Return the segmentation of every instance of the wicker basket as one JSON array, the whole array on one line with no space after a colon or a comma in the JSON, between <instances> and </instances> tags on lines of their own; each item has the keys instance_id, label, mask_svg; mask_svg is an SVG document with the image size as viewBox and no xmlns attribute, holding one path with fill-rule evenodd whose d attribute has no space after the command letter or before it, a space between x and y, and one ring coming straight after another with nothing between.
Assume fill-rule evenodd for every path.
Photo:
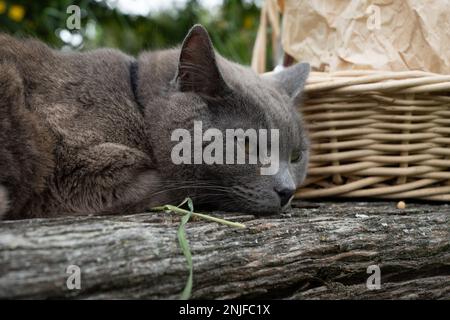
<instances>
[{"instance_id":1,"label":"wicker basket","mask_svg":"<svg viewBox=\"0 0 450 320\"><path fill-rule=\"evenodd\" d=\"M444 201L450 201L450 76L446 76L418 71L399 72L373 71L343 71L334 73L312 73L305 88L305 98L302 111L309 130L312 144L310 165L307 178L303 186L297 191L296 196L303 199L321 197L372 197L392 199L405 199L409 198Z\"/></svg>"}]
</instances>

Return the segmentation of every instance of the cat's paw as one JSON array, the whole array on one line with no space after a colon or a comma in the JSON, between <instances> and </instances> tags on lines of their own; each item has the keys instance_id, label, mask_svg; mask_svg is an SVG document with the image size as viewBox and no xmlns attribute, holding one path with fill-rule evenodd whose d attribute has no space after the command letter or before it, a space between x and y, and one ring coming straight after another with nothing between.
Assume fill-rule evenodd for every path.
<instances>
[{"instance_id":1,"label":"cat's paw","mask_svg":"<svg viewBox=\"0 0 450 320\"><path fill-rule=\"evenodd\" d=\"M8 195L6 189L6 188L1 185L0 186L0 220L2 220L2 219L8 210L9 208L9 202Z\"/></svg>"}]
</instances>

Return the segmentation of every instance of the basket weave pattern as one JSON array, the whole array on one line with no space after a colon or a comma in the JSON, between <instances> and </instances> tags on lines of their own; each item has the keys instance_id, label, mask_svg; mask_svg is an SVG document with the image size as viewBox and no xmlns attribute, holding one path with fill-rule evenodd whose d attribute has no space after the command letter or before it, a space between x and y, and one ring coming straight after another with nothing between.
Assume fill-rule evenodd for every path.
<instances>
[{"instance_id":1,"label":"basket weave pattern","mask_svg":"<svg viewBox=\"0 0 450 320\"><path fill-rule=\"evenodd\" d=\"M410 198L443 201L450 201L450 76L446 76L418 71L397 72L375 71L342 71L333 73L312 72L305 89L305 98L302 109L311 140L311 155L308 175L303 186L295 193L298 198L334 197L374 197L392 199L406 199Z\"/></svg>"}]
</instances>

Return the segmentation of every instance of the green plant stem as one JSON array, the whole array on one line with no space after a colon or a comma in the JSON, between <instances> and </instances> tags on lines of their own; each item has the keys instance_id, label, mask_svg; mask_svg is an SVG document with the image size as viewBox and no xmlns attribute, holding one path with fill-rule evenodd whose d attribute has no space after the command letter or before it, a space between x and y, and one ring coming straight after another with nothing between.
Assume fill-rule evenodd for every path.
<instances>
[{"instance_id":1,"label":"green plant stem","mask_svg":"<svg viewBox=\"0 0 450 320\"><path fill-rule=\"evenodd\" d=\"M177 233L178 238L180 247L186 259L189 271L189 275L184 289L180 296L180 300L187 300L191 297L193 282L193 267L192 256L189 243L186 238L186 233L185 226L189 220L192 215L192 210L188 214L183 216Z\"/></svg>"},{"instance_id":2,"label":"green plant stem","mask_svg":"<svg viewBox=\"0 0 450 320\"><path fill-rule=\"evenodd\" d=\"M192 212L192 215L200 218L222 224L237 228L247 228L244 224L233 222L223 219L218 218L204 214ZM190 213L190 211L171 205L163 205L165 206L160 206L154 207L149 210L154 211L170 211L181 215L185 215L189 213Z\"/></svg>"}]
</instances>

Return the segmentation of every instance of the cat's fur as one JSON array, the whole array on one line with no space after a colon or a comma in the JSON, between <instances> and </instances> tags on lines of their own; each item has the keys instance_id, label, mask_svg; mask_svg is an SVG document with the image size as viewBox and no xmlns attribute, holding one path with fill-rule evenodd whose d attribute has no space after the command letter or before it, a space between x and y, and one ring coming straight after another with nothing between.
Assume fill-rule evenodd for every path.
<instances>
[{"instance_id":1,"label":"cat's fur","mask_svg":"<svg viewBox=\"0 0 450 320\"><path fill-rule=\"evenodd\" d=\"M137 60L116 50L101 49L83 53L66 53L53 50L37 40L19 40L0 33L0 216L11 219L74 214L111 214L143 211L150 206L180 201L187 196L193 197L195 203L223 210L249 211L259 213L277 212L287 202L280 199L291 195L296 186L304 180L308 155L308 143L300 117L295 110L304 83L309 72L309 66L305 64L296 65L272 76L260 77L248 68L231 62L214 52L206 30L198 25L191 29L181 48L144 53ZM260 176L257 165L176 165L171 162L170 153L175 142L171 142L171 132L178 127L192 130L193 120L202 120L204 129L212 127L224 130L228 128L280 128L280 172L273 176ZM303 157L298 163L289 164L289 157L293 149L301 150Z\"/></svg>"}]
</instances>

